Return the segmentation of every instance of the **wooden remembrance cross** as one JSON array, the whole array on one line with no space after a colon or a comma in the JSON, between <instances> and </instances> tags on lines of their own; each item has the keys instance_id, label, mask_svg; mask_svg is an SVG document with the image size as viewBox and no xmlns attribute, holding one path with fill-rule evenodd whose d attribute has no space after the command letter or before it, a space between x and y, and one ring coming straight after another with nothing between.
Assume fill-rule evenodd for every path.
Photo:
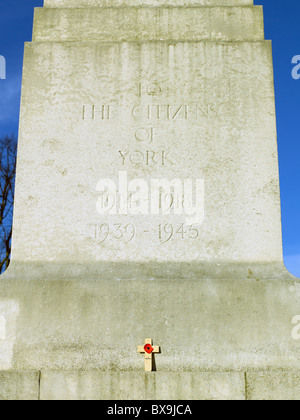
<instances>
[{"instance_id":1,"label":"wooden remembrance cross","mask_svg":"<svg viewBox=\"0 0 300 420\"><path fill-rule=\"evenodd\" d=\"M143 353L145 353L145 372L149 372L153 371L153 354L156 353L160 353L160 347L158 346L154 346L152 345L153 343L152 339L146 337L145 341L145 345L143 346L138 346L138 352Z\"/></svg>"}]
</instances>

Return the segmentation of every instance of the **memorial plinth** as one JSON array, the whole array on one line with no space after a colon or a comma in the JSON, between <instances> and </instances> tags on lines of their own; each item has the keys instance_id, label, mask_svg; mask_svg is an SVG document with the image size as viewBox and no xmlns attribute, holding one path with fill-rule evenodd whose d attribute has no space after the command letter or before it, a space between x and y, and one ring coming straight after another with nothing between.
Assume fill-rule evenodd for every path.
<instances>
[{"instance_id":1,"label":"memorial plinth","mask_svg":"<svg viewBox=\"0 0 300 420\"><path fill-rule=\"evenodd\" d=\"M293 319L299 312L299 281L287 272L283 263L273 72L271 43L264 40L262 9L249 0L183 1L146 1L47 0L44 7L35 11L33 42L26 44L25 50L14 217L12 263L0 282L0 315L4 320L0 342L0 369L10 372L41 372L39 395L43 398L167 398L242 399L263 393L262 380L267 390L274 371L282 371L282 394L290 397L290 377L296 384L299 365L299 344L293 337ZM156 360L156 371L145 376L143 362L135 350L145 337L152 337L162 348Z\"/></svg>"}]
</instances>

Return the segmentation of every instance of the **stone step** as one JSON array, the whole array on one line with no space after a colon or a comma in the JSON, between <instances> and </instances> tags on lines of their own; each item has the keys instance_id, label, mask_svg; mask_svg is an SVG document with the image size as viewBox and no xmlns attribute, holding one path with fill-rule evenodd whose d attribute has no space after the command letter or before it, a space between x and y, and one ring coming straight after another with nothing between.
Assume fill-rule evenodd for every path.
<instances>
[{"instance_id":1,"label":"stone step","mask_svg":"<svg viewBox=\"0 0 300 420\"><path fill-rule=\"evenodd\" d=\"M85 372L49 371L41 372L40 399L43 400L156 400L245 400L245 376L243 372L154 372L150 374L142 372L126 372L110 371L106 372L93 370Z\"/></svg>"},{"instance_id":2,"label":"stone step","mask_svg":"<svg viewBox=\"0 0 300 420\"><path fill-rule=\"evenodd\" d=\"M261 6L250 7L205 7L183 8L176 7L170 8L110 8L62 9L40 8L36 9L33 36L33 41L37 42L92 41L151 41L164 40L172 40L195 41L201 40L224 41L256 41L264 39L263 10Z\"/></svg>"},{"instance_id":3,"label":"stone step","mask_svg":"<svg viewBox=\"0 0 300 420\"><path fill-rule=\"evenodd\" d=\"M169 6L173 7L180 6L188 7L191 6L244 6L253 5L253 0L162 0L95 0L45 0L44 7L52 8L63 7L73 8L82 7L118 7L135 6L133 7L146 6L152 7Z\"/></svg>"},{"instance_id":4,"label":"stone step","mask_svg":"<svg viewBox=\"0 0 300 420\"><path fill-rule=\"evenodd\" d=\"M13 371L0 371L0 400L112 400L110 407L110 413L125 414L120 407L117 413L118 406L113 400L157 400L157 399L186 401L191 400L248 400L252 401L261 400L299 400L300 386L300 371L253 371L249 372L237 371L228 371L170 372L152 372L151 374L142 372L89 370L85 371L56 371L52 370L32 371ZM133 408L138 406L138 402L127 408L126 414L134 416ZM178 406L179 412L185 412L186 403ZM153 404L153 414L158 414L160 410ZM176 411L173 406L173 415Z\"/></svg>"}]
</instances>

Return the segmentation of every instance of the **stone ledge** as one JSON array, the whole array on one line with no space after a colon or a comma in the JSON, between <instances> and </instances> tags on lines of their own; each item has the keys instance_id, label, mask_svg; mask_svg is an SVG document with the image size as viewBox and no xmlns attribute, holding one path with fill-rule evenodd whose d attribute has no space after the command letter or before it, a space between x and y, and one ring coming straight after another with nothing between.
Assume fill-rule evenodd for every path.
<instances>
[{"instance_id":1,"label":"stone ledge","mask_svg":"<svg viewBox=\"0 0 300 420\"><path fill-rule=\"evenodd\" d=\"M182 6L186 7L195 6L242 6L253 5L253 0L163 0L165 1L157 0L44 0L44 7L53 8L61 7L65 8L92 7L113 7L136 6L136 7L143 6L155 7L164 6Z\"/></svg>"},{"instance_id":2,"label":"stone ledge","mask_svg":"<svg viewBox=\"0 0 300 420\"><path fill-rule=\"evenodd\" d=\"M189 40L193 41L204 40L220 40L227 41L246 40L259 41L264 39L263 10L261 6L250 7L224 7L170 8L103 8L69 9L36 8L35 13L33 36L33 41L37 42L98 41L129 41L162 40Z\"/></svg>"}]
</instances>

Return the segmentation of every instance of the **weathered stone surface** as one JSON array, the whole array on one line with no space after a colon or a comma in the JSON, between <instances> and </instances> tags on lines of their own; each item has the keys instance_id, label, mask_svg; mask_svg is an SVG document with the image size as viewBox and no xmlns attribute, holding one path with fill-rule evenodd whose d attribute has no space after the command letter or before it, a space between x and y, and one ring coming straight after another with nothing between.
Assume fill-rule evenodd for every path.
<instances>
[{"instance_id":1,"label":"weathered stone surface","mask_svg":"<svg viewBox=\"0 0 300 420\"><path fill-rule=\"evenodd\" d=\"M0 371L0 400L39 400L39 372L13 371Z\"/></svg>"},{"instance_id":2,"label":"weathered stone surface","mask_svg":"<svg viewBox=\"0 0 300 420\"><path fill-rule=\"evenodd\" d=\"M196 6L244 6L253 5L253 0L44 0L44 7L64 7L62 8L69 7L73 8L82 7L113 7L126 6L124 7L132 6L136 7L141 6L151 6L155 7L160 6L183 6L187 7Z\"/></svg>"},{"instance_id":3,"label":"weathered stone surface","mask_svg":"<svg viewBox=\"0 0 300 420\"><path fill-rule=\"evenodd\" d=\"M300 371L283 371L277 372L272 371L268 372L259 372L247 373L247 396L249 400L296 400L300 401Z\"/></svg>"},{"instance_id":4,"label":"weathered stone surface","mask_svg":"<svg viewBox=\"0 0 300 420\"><path fill-rule=\"evenodd\" d=\"M264 40L264 34L263 15L261 6L251 7L216 7L180 8L120 8L52 9L42 8L36 9L33 36L33 41L37 42L86 41L122 41L183 40L191 41L208 40L220 40L225 41L238 40Z\"/></svg>"},{"instance_id":5,"label":"weathered stone surface","mask_svg":"<svg viewBox=\"0 0 300 420\"><path fill-rule=\"evenodd\" d=\"M187 372L154 372L146 374L142 372L105 372L99 371L71 372L43 371L41 377L41 400L194 400L245 400L245 394L244 373L204 372L197 373Z\"/></svg>"},{"instance_id":6,"label":"weathered stone surface","mask_svg":"<svg viewBox=\"0 0 300 420\"><path fill-rule=\"evenodd\" d=\"M282 262L282 249L276 132L271 47L269 42L216 43L210 42L148 43L130 43L35 43L26 45L19 144L19 152L14 218L13 261L93 262L98 261L149 261ZM150 187L152 179L203 179L205 183L204 221L189 230L186 216L182 214L134 214L98 215L96 205L98 199L97 184L101 179L111 179L118 185L120 171L127 171L128 180L143 179ZM153 127L155 132L154 140L138 141L135 134ZM107 119L107 107L102 120L102 106L110 106L110 120ZM153 112L148 120L148 105ZM108 237L103 230L103 225L109 232ZM168 118L168 103L172 114ZM190 113L186 118L185 105ZM161 111L158 119L157 106ZM158 83L161 90L155 91Z\"/></svg>"},{"instance_id":7,"label":"weathered stone surface","mask_svg":"<svg viewBox=\"0 0 300 420\"><path fill-rule=\"evenodd\" d=\"M137 353L137 347L148 336L153 337L162 350L155 358L158 371L236 370L240 371L265 368L290 370L298 368L300 353L299 342L292 337L292 319L299 311L299 282L292 276L288 277L282 267L273 265L251 266L230 265L224 266L185 264L113 264L109 262L96 265L86 264L59 265L51 263L43 266L29 264L11 267L0 282L0 293L2 297L13 297L19 302L20 314L18 318L12 367L21 370L59 369L74 370L98 369L117 371L123 370L143 372L144 368L143 357ZM277 277L271 277L276 267Z\"/></svg>"}]
</instances>

